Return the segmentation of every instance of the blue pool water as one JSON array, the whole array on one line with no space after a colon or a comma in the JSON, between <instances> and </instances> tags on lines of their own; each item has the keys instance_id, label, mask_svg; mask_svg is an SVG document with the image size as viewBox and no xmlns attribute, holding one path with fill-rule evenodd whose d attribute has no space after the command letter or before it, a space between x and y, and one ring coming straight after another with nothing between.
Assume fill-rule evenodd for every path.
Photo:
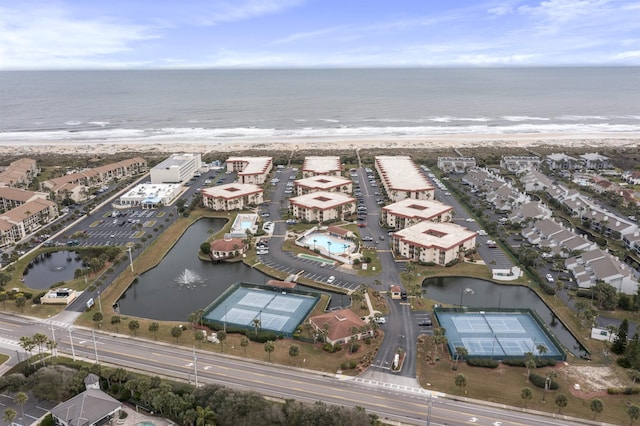
<instances>
[{"instance_id":1,"label":"blue pool water","mask_svg":"<svg viewBox=\"0 0 640 426\"><path fill-rule=\"evenodd\" d=\"M252 226L253 222L251 221L242 221L241 224L241 229L244 230L248 229Z\"/></svg>"},{"instance_id":2,"label":"blue pool water","mask_svg":"<svg viewBox=\"0 0 640 426\"><path fill-rule=\"evenodd\" d=\"M349 253L353 251L354 244L352 242L335 237L331 235L321 234L311 234L304 238L303 243L307 245L311 248L318 248L333 254Z\"/></svg>"}]
</instances>

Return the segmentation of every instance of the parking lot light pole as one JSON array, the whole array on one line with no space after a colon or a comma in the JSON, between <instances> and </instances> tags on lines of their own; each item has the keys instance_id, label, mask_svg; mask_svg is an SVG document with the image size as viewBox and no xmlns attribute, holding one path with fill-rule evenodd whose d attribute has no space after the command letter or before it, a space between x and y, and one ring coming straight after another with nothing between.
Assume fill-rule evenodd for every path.
<instances>
[{"instance_id":1,"label":"parking lot light pole","mask_svg":"<svg viewBox=\"0 0 640 426\"><path fill-rule=\"evenodd\" d=\"M128 250L130 262L130 267L133 274L134 271L132 259L132 247L130 246L128 246L127 250Z\"/></svg>"}]
</instances>

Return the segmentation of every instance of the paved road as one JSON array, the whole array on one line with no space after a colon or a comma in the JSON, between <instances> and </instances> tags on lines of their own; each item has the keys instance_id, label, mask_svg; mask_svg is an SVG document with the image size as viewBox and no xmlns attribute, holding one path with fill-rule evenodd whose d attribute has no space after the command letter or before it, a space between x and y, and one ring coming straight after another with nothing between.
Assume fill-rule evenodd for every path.
<instances>
[{"instance_id":1,"label":"paved road","mask_svg":"<svg viewBox=\"0 0 640 426\"><path fill-rule=\"evenodd\" d=\"M430 399L431 401L431 425L467 425L471 423L506 426L525 425L575 425L580 423L496 407L471 401L457 401L412 385L372 379L366 377L352 378L275 365L265 362L252 362L240 358L137 339L126 336L99 332L77 327L70 331L45 321L33 320L2 314L0 316L0 346L14 353L22 353L17 344L19 337L40 332L52 337L51 329L53 325L59 353L70 356L72 352L71 341L75 356L90 361L96 361L96 353L98 363L124 366L154 375L163 375L193 382L197 376L198 384L217 383L240 389L251 390L267 395L283 398L291 398L310 403L321 400L327 403L353 407L361 406L385 419L412 424L426 424Z\"/></svg>"}]
</instances>

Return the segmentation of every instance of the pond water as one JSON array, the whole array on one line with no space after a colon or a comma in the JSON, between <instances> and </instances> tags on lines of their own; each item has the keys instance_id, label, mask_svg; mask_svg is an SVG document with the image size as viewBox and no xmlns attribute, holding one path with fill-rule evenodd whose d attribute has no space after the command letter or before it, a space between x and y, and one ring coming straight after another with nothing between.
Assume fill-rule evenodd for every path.
<instances>
[{"instance_id":1,"label":"pond water","mask_svg":"<svg viewBox=\"0 0 640 426\"><path fill-rule=\"evenodd\" d=\"M585 353L582 346L565 326L558 320L553 321L555 316L547 306L534 291L522 286L502 285L478 279L459 277L449 277L445 278L431 278L423 281L423 293L425 297L446 304L478 308L523 308L530 309L536 312L542 321L546 323L551 331L556 337L573 355L578 356Z\"/></svg>"},{"instance_id":2,"label":"pond water","mask_svg":"<svg viewBox=\"0 0 640 426\"><path fill-rule=\"evenodd\" d=\"M179 321L186 321L190 313L204 308L219 296L230 286L238 281L261 284L272 278L240 262L232 263L213 263L199 260L198 255L199 247L211 234L220 230L226 221L222 219L203 218L191 225L157 267L140 275L137 281L130 286L118 302L121 315L129 315L158 320ZM341 305L347 298L335 293L324 292L332 296L332 305ZM297 288L311 290L303 286Z\"/></svg>"},{"instance_id":3,"label":"pond water","mask_svg":"<svg viewBox=\"0 0 640 426\"><path fill-rule=\"evenodd\" d=\"M26 268L23 278L25 284L28 288L40 290L49 289L55 282L68 281L73 279L75 271L83 268L82 261L75 251L59 251L42 254L33 259L31 263L31 267Z\"/></svg>"}]
</instances>

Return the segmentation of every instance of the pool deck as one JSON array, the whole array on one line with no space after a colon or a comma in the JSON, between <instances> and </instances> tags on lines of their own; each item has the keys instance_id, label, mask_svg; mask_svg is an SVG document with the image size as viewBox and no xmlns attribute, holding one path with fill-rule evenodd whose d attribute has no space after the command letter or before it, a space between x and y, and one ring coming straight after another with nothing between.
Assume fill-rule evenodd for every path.
<instances>
[{"instance_id":1,"label":"pool deck","mask_svg":"<svg viewBox=\"0 0 640 426\"><path fill-rule=\"evenodd\" d=\"M139 423L144 422L149 422L154 424L157 426L174 426L176 424L164 418L147 415L142 412L136 412L135 409L128 407L123 407L123 411L127 412L128 416L124 419L120 420L114 420L110 423L111 425L128 426L134 426Z\"/></svg>"}]
</instances>

